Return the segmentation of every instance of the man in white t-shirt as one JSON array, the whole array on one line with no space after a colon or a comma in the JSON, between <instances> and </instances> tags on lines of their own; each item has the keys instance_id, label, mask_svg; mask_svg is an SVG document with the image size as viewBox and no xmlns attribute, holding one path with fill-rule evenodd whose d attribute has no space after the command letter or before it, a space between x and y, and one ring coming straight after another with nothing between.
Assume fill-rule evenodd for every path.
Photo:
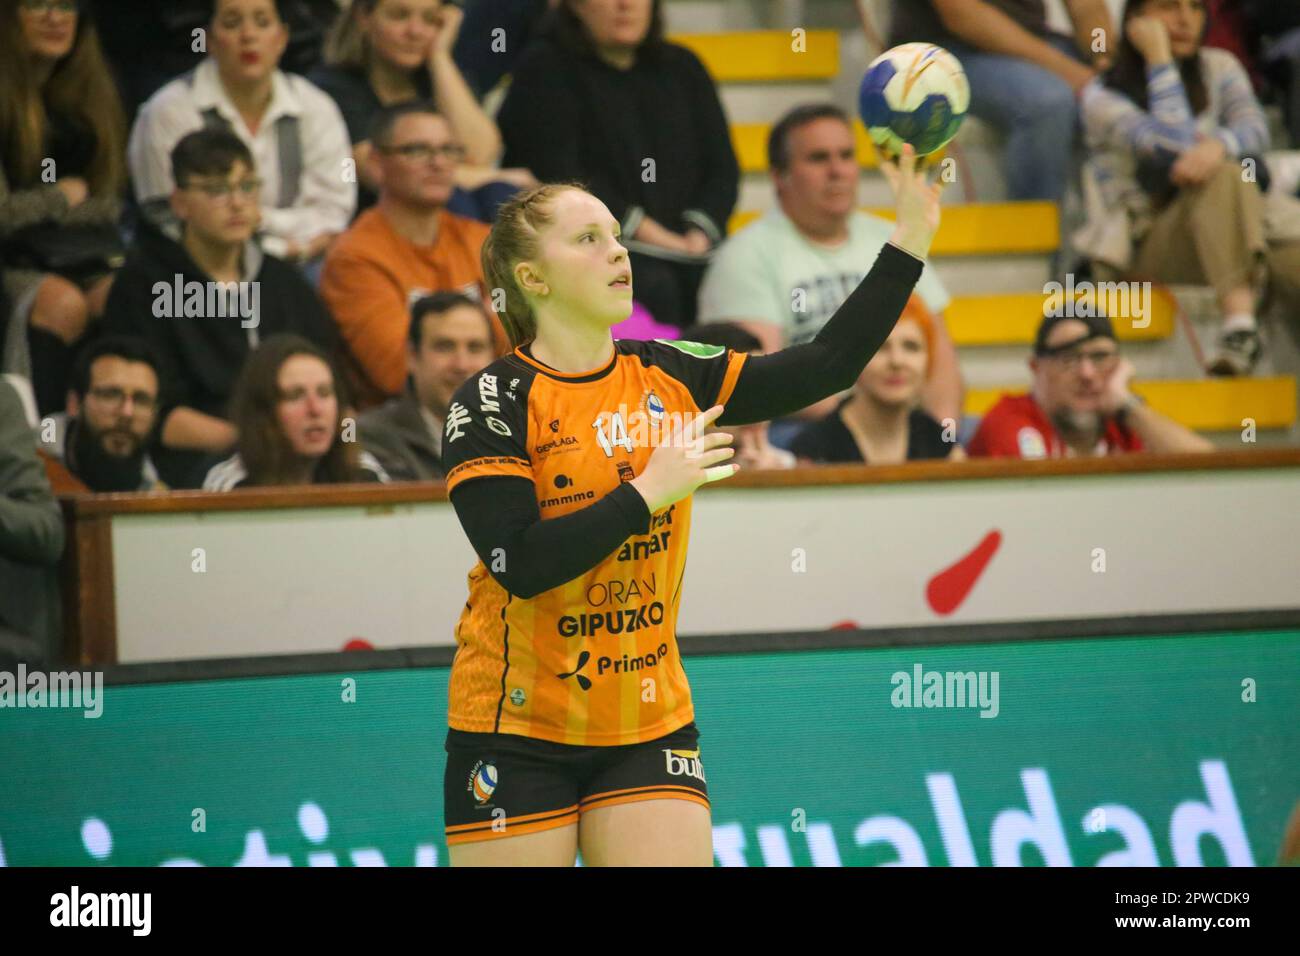
<instances>
[{"instance_id":1,"label":"man in white t-shirt","mask_svg":"<svg viewBox=\"0 0 1300 956\"><path fill-rule=\"evenodd\" d=\"M728 239L716 251L699 295L699 322L735 322L759 338L766 353L812 340L871 268L895 224L856 210L859 175L853 132L846 114L834 105L798 106L773 126L768 143L769 165L779 206ZM930 358L932 371L923 394L923 405L937 419L961 419L962 385L955 351L941 316L951 299L928 264L915 291L935 318L936 352ZM833 410L840 399L833 396L799 413L799 419L821 418Z\"/></svg>"}]
</instances>

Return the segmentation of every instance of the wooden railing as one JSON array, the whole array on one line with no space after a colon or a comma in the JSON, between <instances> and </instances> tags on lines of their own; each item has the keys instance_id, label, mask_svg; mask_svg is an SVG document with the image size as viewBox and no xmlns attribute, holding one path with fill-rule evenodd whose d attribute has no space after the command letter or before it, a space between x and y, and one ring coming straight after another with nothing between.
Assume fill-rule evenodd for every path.
<instances>
[{"instance_id":1,"label":"wooden railing","mask_svg":"<svg viewBox=\"0 0 1300 956\"><path fill-rule=\"evenodd\" d=\"M344 507L362 507L381 510L414 503L447 501L443 483L408 483L243 489L227 492L178 491L163 493L79 494L61 498L69 535L62 568L64 659L71 662L115 663L117 638L112 523L114 516ZM894 466L845 465L742 473L719 485L704 486L704 494L745 488L808 487L1008 479L1047 479L1071 476L1292 468L1300 468L1300 449L1261 449L1193 455L1140 454L1100 458L1023 461L1008 459L976 459L959 462L917 462Z\"/></svg>"}]
</instances>

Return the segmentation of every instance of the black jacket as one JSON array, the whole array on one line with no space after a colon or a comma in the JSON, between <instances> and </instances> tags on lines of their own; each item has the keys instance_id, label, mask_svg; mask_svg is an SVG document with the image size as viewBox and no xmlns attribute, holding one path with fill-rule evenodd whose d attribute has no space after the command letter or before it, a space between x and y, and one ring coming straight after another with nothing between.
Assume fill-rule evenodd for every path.
<instances>
[{"instance_id":1,"label":"black jacket","mask_svg":"<svg viewBox=\"0 0 1300 956\"><path fill-rule=\"evenodd\" d=\"M259 305L256 327L245 328L240 316L169 317L154 290L158 282L174 288L178 273L184 283L210 281L179 243L144 223L113 285L103 320L105 332L141 336L152 344L162 365L162 402L158 418L159 432L168 415L178 406L187 406L213 416L226 418L234 384L248 354L259 342L277 333L292 332L306 337L334 357L338 347L338 329L313 288L295 266L262 253L251 242L246 252L246 275L258 283Z\"/></svg>"},{"instance_id":2,"label":"black jacket","mask_svg":"<svg viewBox=\"0 0 1300 956\"><path fill-rule=\"evenodd\" d=\"M664 42L626 71L617 70L597 58L564 52L551 40L539 40L522 58L497 118L505 145L502 167L526 166L543 182L575 179L586 182L631 235L643 213L676 232L697 224L717 242L724 234L738 195L739 172L726 120L715 85L697 56L686 48ZM714 230L682 214L690 210L706 215ZM654 160L653 182L649 178L647 160Z\"/></svg>"}]
</instances>

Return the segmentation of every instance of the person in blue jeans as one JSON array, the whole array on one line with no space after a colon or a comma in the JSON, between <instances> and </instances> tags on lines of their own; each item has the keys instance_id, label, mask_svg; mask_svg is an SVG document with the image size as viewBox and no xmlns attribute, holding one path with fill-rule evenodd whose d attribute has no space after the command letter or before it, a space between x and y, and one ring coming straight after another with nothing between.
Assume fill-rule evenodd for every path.
<instances>
[{"instance_id":1,"label":"person in blue jeans","mask_svg":"<svg viewBox=\"0 0 1300 956\"><path fill-rule=\"evenodd\" d=\"M933 42L951 51L961 62L971 86L971 113L999 130L1006 138L1004 169L1010 200L1063 200L1076 140L1078 120L1077 95L1098 71L1109 65L1112 42L1117 39L1105 0L1065 0L1075 31L1074 39L1051 32L1048 27L1044 0L894 0L890 45L912 42Z\"/></svg>"}]
</instances>

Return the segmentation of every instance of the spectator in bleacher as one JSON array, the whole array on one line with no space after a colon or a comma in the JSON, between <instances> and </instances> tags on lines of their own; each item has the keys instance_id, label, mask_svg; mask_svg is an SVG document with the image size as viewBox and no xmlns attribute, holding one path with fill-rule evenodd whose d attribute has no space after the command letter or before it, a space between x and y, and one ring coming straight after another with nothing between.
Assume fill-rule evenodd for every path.
<instances>
[{"instance_id":1,"label":"spectator in bleacher","mask_svg":"<svg viewBox=\"0 0 1300 956\"><path fill-rule=\"evenodd\" d=\"M21 659L30 662L52 658L57 650L59 629L57 581L52 571L63 553L65 537L63 519L37 451L23 401L9 381L0 376L0 667Z\"/></svg>"},{"instance_id":2,"label":"spectator in bleacher","mask_svg":"<svg viewBox=\"0 0 1300 956\"><path fill-rule=\"evenodd\" d=\"M921 396L930 372L930 356L934 351L935 327L931 315L915 293L885 343L868 362L851 392L829 415L806 426L793 441L791 450L801 462L895 464L913 460L942 459L959 460L966 457L956 439L956 422L950 418L946 427L920 407Z\"/></svg>"},{"instance_id":3,"label":"spectator in bleacher","mask_svg":"<svg viewBox=\"0 0 1300 956\"><path fill-rule=\"evenodd\" d=\"M769 439L769 422L760 422L746 425L728 426L728 430L733 434L735 454L732 460L744 470L769 470L794 468L797 463L794 455L786 450L772 445ZM698 324L682 331L682 340L720 346L755 356L763 353L762 343L756 336L738 324L726 322L716 322L707 324Z\"/></svg>"},{"instance_id":4,"label":"spectator in bleacher","mask_svg":"<svg viewBox=\"0 0 1300 956\"><path fill-rule=\"evenodd\" d=\"M194 470L208 455L226 452L236 442L235 426L225 418L235 381L246 358L262 339L278 332L298 332L331 353L339 347L336 327L314 290L298 269L262 251L253 238L260 213L260 178L246 143L229 131L202 128L183 137L172 150L170 180L175 183L169 203L181 230L179 242L143 222L110 297L103 325L109 330L146 339L159 359L163 383L156 461L166 482L174 487L194 487L203 476Z\"/></svg>"},{"instance_id":5,"label":"spectator in bleacher","mask_svg":"<svg viewBox=\"0 0 1300 956\"><path fill-rule=\"evenodd\" d=\"M207 29L208 55L195 69L165 85L141 107L131 132L128 155L136 196L148 216L161 226L173 226L170 198L174 185L168 160L175 145L185 134L204 128L232 131L250 148L260 172L263 213L260 240L265 251L289 261L313 262L347 225L355 209L356 190L346 126L332 98L304 78L278 69L289 36L276 0L211 0Z\"/></svg>"},{"instance_id":6,"label":"spectator in bleacher","mask_svg":"<svg viewBox=\"0 0 1300 956\"><path fill-rule=\"evenodd\" d=\"M768 160L778 204L755 222L728 238L715 254L700 289L699 322L736 322L758 337L765 352L811 341L864 276L890 235L894 223L856 209L860 174L849 116L831 104L815 104L792 109L772 127L768 141ZM924 405L936 419L960 417L963 387L956 353L941 316L951 299L928 263L915 289L934 318L935 343L930 355L932 373L925 386ZM834 410L841 399L833 397L802 412L799 419L820 419Z\"/></svg>"},{"instance_id":7,"label":"spectator in bleacher","mask_svg":"<svg viewBox=\"0 0 1300 956\"><path fill-rule=\"evenodd\" d=\"M157 364L147 343L141 339L110 335L98 337L84 349L77 360L66 413L49 417L40 424L38 434L45 452L63 464L89 491L102 492L166 490L147 451L157 419L160 385Z\"/></svg>"},{"instance_id":8,"label":"spectator in bleacher","mask_svg":"<svg viewBox=\"0 0 1300 956\"><path fill-rule=\"evenodd\" d=\"M123 248L115 226L126 176L122 153L125 131L120 104L92 24L71 0L0 0L0 215L0 248L4 249L3 289L12 310L0 319L9 330L2 368L31 378L42 414L63 407L76 342L102 313Z\"/></svg>"},{"instance_id":9,"label":"spectator in bleacher","mask_svg":"<svg viewBox=\"0 0 1300 956\"><path fill-rule=\"evenodd\" d=\"M170 80L199 65L205 53L195 42L195 30L206 31L210 16L210 0L130 0L130 15L124 17L121 3L98 1L85 4L93 17L106 56L116 76L128 119L133 118L141 104ZM338 0L280 0L277 6L289 32L288 45L279 65L283 71L305 74L320 62L324 35L338 10Z\"/></svg>"},{"instance_id":10,"label":"spectator in bleacher","mask_svg":"<svg viewBox=\"0 0 1300 956\"><path fill-rule=\"evenodd\" d=\"M232 418L239 432L236 454L210 468L203 483L203 490L222 491L243 487L389 481L388 476L376 459L343 430L343 421L347 403L341 383L326 353L300 335L282 334L267 339L246 361L232 401Z\"/></svg>"},{"instance_id":11,"label":"spectator in bleacher","mask_svg":"<svg viewBox=\"0 0 1300 956\"><path fill-rule=\"evenodd\" d=\"M548 14L559 5L560 0L474 0L466 5L465 15L453 49L453 55L466 80L480 99L492 91L503 78L511 74L520 56L538 34Z\"/></svg>"},{"instance_id":12,"label":"spectator in bleacher","mask_svg":"<svg viewBox=\"0 0 1300 956\"><path fill-rule=\"evenodd\" d=\"M1074 147L1078 112L1075 95L1110 61L1106 52L1093 53L1098 35L1108 43L1114 28L1105 0L1065 0L1075 32L1071 38L1050 31L1044 0L893 0L892 45L910 42L932 42L950 50L961 62L971 87L970 113L991 125L1005 137L1004 172L1010 199L1061 201L1065 194Z\"/></svg>"},{"instance_id":13,"label":"spectator in bleacher","mask_svg":"<svg viewBox=\"0 0 1300 956\"><path fill-rule=\"evenodd\" d=\"M436 291L459 291L478 301L487 302L479 249L490 230L485 224L452 213L446 209L461 151L447 123L431 104L417 102L387 108L378 116L371 136L380 188L379 204L361 214L328 254L322 276L321 291L338 324L347 349L347 374L359 407L366 408L399 394L407 377L407 348L411 305ZM504 334L494 320L495 350L505 351Z\"/></svg>"},{"instance_id":14,"label":"spectator in bleacher","mask_svg":"<svg viewBox=\"0 0 1300 956\"><path fill-rule=\"evenodd\" d=\"M693 52L663 39L661 0L562 0L543 37L522 58L497 118L506 144L504 165L528 167L542 181L583 180L618 220L636 278L636 298L659 322L681 329L695 322L698 285L712 248L724 237L738 194L739 173L724 112L712 79Z\"/></svg>"},{"instance_id":15,"label":"spectator in bleacher","mask_svg":"<svg viewBox=\"0 0 1300 956\"><path fill-rule=\"evenodd\" d=\"M1258 176L1246 176L1243 159L1261 165L1270 140L1266 121L1241 64L1227 51L1201 47L1208 20L1200 3L1169 4L1160 0L1133 0L1124 11L1124 36L1114 68L1084 92L1083 105L1089 159L1084 177L1089 221L1076 237L1076 246L1096 263L1123 273L1170 283L1212 285L1223 317L1217 351L1206 370L1215 375L1248 375L1262 353L1256 314L1262 260L1267 259L1267 271L1295 285L1300 274L1300 242L1271 244Z\"/></svg>"},{"instance_id":16,"label":"spectator in bleacher","mask_svg":"<svg viewBox=\"0 0 1300 956\"><path fill-rule=\"evenodd\" d=\"M1278 3L1274 0L1242 0L1254 39L1263 46L1261 53L1262 69L1279 90L1284 120L1290 139L1291 148L1300 149L1300 5L1293 3Z\"/></svg>"},{"instance_id":17,"label":"spectator in bleacher","mask_svg":"<svg viewBox=\"0 0 1300 956\"><path fill-rule=\"evenodd\" d=\"M327 41L326 65L313 72L310 78L335 100L347 125L359 183L359 210L374 205L378 180L369 128L382 107L420 100L432 102L451 127L453 137L464 149L464 162L456 167L456 187L448 206L454 212L489 223L497 205L519 188L537 185L528 169L493 169L501 151L501 136L494 121L484 111L454 61L451 52L463 14L459 7L437 0L355 0L347 10L341 11Z\"/></svg>"},{"instance_id":18,"label":"spectator in bleacher","mask_svg":"<svg viewBox=\"0 0 1300 956\"><path fill-rule=\"evenodd\" d=\"M1008 457L1031 459L1108 455L1142 451L1163 452L1197 452L1214 450L1211 442L1150 408L1128 389L1134 373L1133 364L1122 356L1110 320L1103 316L1079 318L1051 314L1040 323L1029 365L1034 380L1029 394L1003 395L984 417L967 450L971 456Z\"/></svg>"},{"instance_id":19,"label":"spectator in bleacher","mask_svg":"<svg viewBox=\"0 0 1300 956\"><path fill-rule=\"evenodd\" d=\"M412 309L407 358L409 376L401 395L361 415L357 421L359 437L363 445L373 453L393 480L429 480L442 478L441 451L444 425L453 393L465 380L483 369L493 358L492 322L483 305L458 292L443 291L418 301Z\"/></svg>"}]
</instances>

